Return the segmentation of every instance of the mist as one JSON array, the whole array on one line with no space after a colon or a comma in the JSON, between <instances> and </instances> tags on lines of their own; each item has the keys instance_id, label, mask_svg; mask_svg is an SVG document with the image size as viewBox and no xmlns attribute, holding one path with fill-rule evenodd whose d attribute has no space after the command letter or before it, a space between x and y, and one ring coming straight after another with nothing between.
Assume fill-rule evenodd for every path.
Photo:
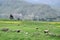
<instances>
[{"instance_id":1,"label":"mist","mask_svg":"<svg viewBox=\"0 0 60 40\"><path fill-rule=\"evenodd\" d=\"M25 1L35 4L47 4L53 6L60 6L60 0L25 0Z\"/></svg>"}]
</instances>

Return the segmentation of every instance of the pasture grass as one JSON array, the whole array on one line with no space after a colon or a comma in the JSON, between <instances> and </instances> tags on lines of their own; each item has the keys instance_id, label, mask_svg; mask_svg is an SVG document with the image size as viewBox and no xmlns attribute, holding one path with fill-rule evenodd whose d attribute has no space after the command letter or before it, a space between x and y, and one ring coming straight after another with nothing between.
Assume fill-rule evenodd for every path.
<instances>
[{"instance_id":1,"label":"pasture grass","mask_svg":"<svg viewBox=\"0 0 60 40\"><path fill-rule=\"evenodd\" d=\"M60 35L60 22L49 22L35 21L0 21L0 36L0 40L60 40L60 37L55 37L47 35L44 33L44 30L50 30L48 31L57 35ZM1 31L2 28L9 28L9 30L13 30L13 31L18 29L22 31L20 33L9 31L7 32ZM37 28L39 29L36 29ZM26 33L27 33L27 34L26 35Z\"/></svg>"}]
</instances>

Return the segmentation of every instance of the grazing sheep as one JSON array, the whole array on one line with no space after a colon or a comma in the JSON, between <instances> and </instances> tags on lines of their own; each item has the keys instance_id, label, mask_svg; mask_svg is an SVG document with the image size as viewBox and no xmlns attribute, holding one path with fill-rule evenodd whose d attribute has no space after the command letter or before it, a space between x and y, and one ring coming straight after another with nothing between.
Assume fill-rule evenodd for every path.
<instances>
[{"instance_id":1,"label":"grazing sheep","mask_svg":"<svg viewBox=\"0 0 60 40\"><path fill-rule=\"evenodd\" d=\"M44 30L44 33L48 33L50 31L48 30Z\"/></svg>"},{"instance_id":2,"label":"grazing sheep","mask_svg":"<svg viewBox=\"0 0 60 40\"><path fill-rule=\"evenodd\" d=\"M55 37L60 37L60 35L57 35L53 33L50 33L49 30L44 30L44 34L45 33L50 36Z\"/></svg>"},{"instance_id":3,"label":"grazing sheep","mask_svg":"<svg viewBox=\"0 0 60 40\"><path fill-rule=\"evenodd\" d=\"M57 35L53 33L48 33L49 36L51 36L55 37Z\"/></svg>"},{"instance_id":4,"label":"grazing sheep","mask_svg":"<svg viewBox=\"0 0 60 40\"><path fill-rule=\"evenodd\" d=\"M28 33L29 32L25 32L26 36Z\"/></svg>"},{"instance_id":5,"label":"grazing sheep","mask_svg":"<svg viewBox=\"0 0 60 40\"><path fill-rule=\"evenodd\" d=\"M7 32L8 30L9 32L9 28L2 28L1 31Z\"/></svg>"},{"instance_id":6,"label":"grazing sheep","mask_svg":"<svg viewBox=\"0 0 60 40\"><path fill-rule=\"evenodd\" d=\"M58 37L60 37L60 35L55 35Z\"/></svg>"},{"instance_id":7,"label":"grazing sheep","mask_svg":"<svg viewBox=\"0 0 60 40\"><path fill-rule=\"evenodd\" d=\"M35 28L38 29L40 28Z\"/></svg>"},{"instance_id":8,"label":"grazing sheep","mask_svg":"<svg viewBox=\"0 0 60 40\"><path fill-rule=\"evenodd\" d=\"M15 30L15 32L19 33L20 32L22 31L20 30Z\"/></svg>"}]
</instances>

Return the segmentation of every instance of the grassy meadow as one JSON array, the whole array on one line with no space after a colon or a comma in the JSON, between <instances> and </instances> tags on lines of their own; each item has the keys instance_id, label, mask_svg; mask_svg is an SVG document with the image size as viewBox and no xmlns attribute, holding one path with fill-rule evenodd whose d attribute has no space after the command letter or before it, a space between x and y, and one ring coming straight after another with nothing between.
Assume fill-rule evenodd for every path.
<instances>
[{"instance_id":1,"label":"grassy meadow","mask_svg":"<svg viewBox=\"0 0 60 40\"><path fill-rule=\"evenodd\" d=\"M48 22L34 21L0 21L0 40L60 40L60 26L60 22ZM49 32L54 34L59 35L59 36L46 35L44 32L44 30L49 30ZM3 28L9 28L9 31L5 32L1 30ZM18 33L13 31L15 30L20 30L20 32ZM39 29L36 29L37 28Z\"/></svg>"}]
</instances>

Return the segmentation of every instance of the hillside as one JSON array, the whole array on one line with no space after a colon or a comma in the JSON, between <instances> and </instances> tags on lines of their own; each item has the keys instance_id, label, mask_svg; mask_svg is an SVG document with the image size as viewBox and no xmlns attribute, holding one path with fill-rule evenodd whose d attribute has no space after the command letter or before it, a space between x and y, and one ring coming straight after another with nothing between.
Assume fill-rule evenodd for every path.
<instances>
[{"instance_id":1,"label":"hillside","mask_svg":"<svg viewBox=\"0 0 60 40\"><path fill-rule=\"evenodd\" d=\"M3 0L2 1L0 0L0 18L5 18L8 17L9 18L8 16L11 14L13 14L15 18L19 17L19 18L22 18L22 19L34 19L34 18L37 18L37 21L38 19L42 19L43 18L45 19L45 18L56 18L58 16L59 12L55 10L48 5L45 4L32 4L22 0ZM20 13L22 16L19 15ZM16 14L18 14L18 16ZM19 17L20 16L20 17Z\"/></svg>"}]
</instances>

